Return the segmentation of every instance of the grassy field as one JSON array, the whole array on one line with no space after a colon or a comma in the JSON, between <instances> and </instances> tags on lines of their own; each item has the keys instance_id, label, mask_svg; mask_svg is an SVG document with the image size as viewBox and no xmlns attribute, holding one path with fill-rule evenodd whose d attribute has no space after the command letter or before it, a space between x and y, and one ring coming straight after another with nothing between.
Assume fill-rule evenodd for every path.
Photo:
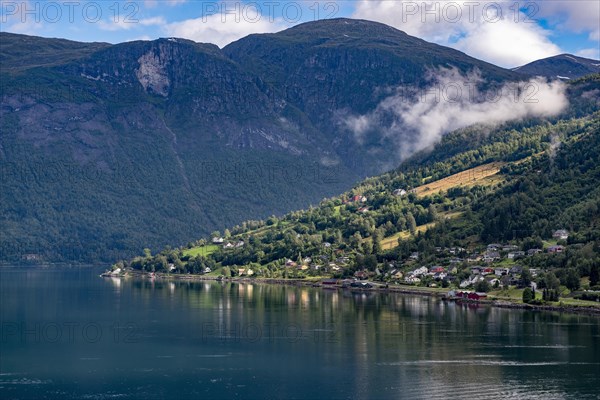
<instances>
[{"instance_id":1,"label":"grassy field","mask_svg":"<svg viewBox=\"0 0 600 400\"><path fill-rule=\"evenodd\" d=\"M207 256L215 252L219 247L219 246L211 244L207 245L194 247L193 248L187 249L183 251L183 255L186 256L194 257L198 255Z\"/></svg>"},{"instance_id":2,"label":"grassy field","mask_svg":"<svg viewBox=\"0 0 600 400\"><path fill-rule=\"evenodd\" d=\"M410 231L405 230L383 239L380 244L383 250L389 250L394 248L398 246L398 239L407 239L411 237ZM461 216L463 212L461 211L448 211L450 212L440 213L440 218L452 219L457 218ZM423 233L429 229L435 226L435 222L419 226L415 229L417 233Z\"/></svg>"},{"instance_id":3,"label":"grassy field","mask_svg":"<svg viewBox=\"0 0 600 400\"><path fill-rule=\"evenodd\" d=\"M410 231L406 230L397 233L389 237L383 239L380 244L383 250L387 250L392 249L398 246L398 239L407 239L411 237ZM435 226L435 222L419 226L415 229L417 233L423 233L434 226Z\"/></svg>"},{"instance_id":4,"label":"grassy field","mask_svg":"<svg viewBox=\"0 0 600 400\"><path fill-rule=\"evenodd\" d=\"M421 197L438 193L454 187L467 187L477 185L492 185L503 181L502 177L497 175L500 170L506 163L500 162L495 162L462 171L458 173L436 181L425 184L416 188L415 187L416 195Z\"/></svg>"},{"instance_id":5,"label":"grassy field","mask_svg":"<svg viewBox=\"0 0 600 400\"><path fill-rule=\"evenodd\" d=\"M339 206L335 206L334 209L334 216L339 216L340 214L340 210L342 206L341 205Z\"/></svg>"}]
</instances>

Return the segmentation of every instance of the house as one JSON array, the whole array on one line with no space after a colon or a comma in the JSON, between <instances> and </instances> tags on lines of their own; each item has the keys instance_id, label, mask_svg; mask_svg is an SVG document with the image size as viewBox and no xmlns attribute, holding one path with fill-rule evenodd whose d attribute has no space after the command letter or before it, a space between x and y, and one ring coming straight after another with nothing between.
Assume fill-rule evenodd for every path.
<instances>
[{"instance_id":1,"label":"house","mask_svg":"<svg viewBox=\"0 0 600 400\"><path fill-rule=\"evenodd\" d=\"M503 276L508 274L509 273L509 269L507 268L497 268L494 270L494 274L497 276Z\"/></svg>"},{"instance_id":2,"label":"house","mask_svg":"<svg viewBox=\"0 0 600 400\"><path fill-rule=\"evenodd\" d=\"M215 237L212 239L212 243L215 244L223 244L224 240L224 238L220 237Z\"/></svg>"},{"instance_id":3,"label":"house","mask_svg":"<svg viewBox=\"0 0 600 400\"><path fill-rule=\"evenodd\" d=\"M297 265L298 264L290 259L287 259L285 265L285 267L296 267Z\"/></svg>"},{"instance_id":4,"label":"house","mask_svg":"<svg viewBox=\"0 0 600 400\"><path fill-rule=\"evenodd\" d=\"M418 253L420 252L413 252L410 256L409 258L414 260L418 260L420 254Z\"/></svg>"},{"instance_id":5,"label":"house","mask_svg":"<svg viewBox=\"0 0 600 400\"><path fill-rule=\"evenodd\" d=\"M455 255L461 253L465 251L465 249L461 247L451 247L448 251L450 252L448 253Z\"/></svg>"},{"instance_id":6,"label":"house","mask_svg":"<svg viewBox=\"0 0 600 400\"><path fill-rule=\"evenodd\" d=\"M555 231L554 232L552 236L552 237L557 239L564 240L568 239L569 235L569 232L566 230L564 229L560 229Z\"/></svg>"},{"instance_id":7,"label":"house","mask_svg":"<svg viewBox=\"0 0 600 400\"><path fill-rule=\"evenodd\" d=\"M366 206L359 208L357 211L357 212L362 213L367 213L369 211L369 207L367 206Z\"/></svg>"},{"instance_id":8,"label":"house","mask_svg":"<svg viewBox=\"0 0 600 400\"><path fill-rule=\"evenodd\" d=\"M515 245L506 245L502 247L502 251L506 252L510 252L519 250L519 247Z\"/></svg>"},{"instance_id":9,"label":"house","mask_svg":"<svg viewBox=\"0 0 600 400\"><path fill-rule=\"evenodd\" d=\"M401 196L405 196L407 193L407 191L403 189L397 189L393 191L393 195L403 197Z\"/></svg>"},{"instance_id":10,"label":"house","mask_svg":"<svg viewBox=\"0 0 600 400\"><path fill-rule=\"evenodd\" d=\"M243 268L238 268L238 275L241 276L250 276L254 274L254 272L253 270L248 268L249 269Z\"/></svg>"},{"instance_id":11,"label":"house","mask_svg":"<svg viewBox=\"0 0 600 400\"><path fill-rule=\"evenodd\" d=\"M483 259L484 262L489 263L499 260L500 260L500 254L496 251L489 251L484 254Z\"/></svg>"},{"instance_id":12,"label":"house","mask_svg":"<svg viewBox=\"0 0 600 400\"><path fill-rule=\"evenodd\" d=\"M487 267L489 268L484 268L482 272L480 273L483 275L488 275L494 273L494 269Z\"/></svg>"},{"instance_id":13,"label":"house","mask_svg":"<svg viewBox=\"0 0 600 400\"><path fill-rule=\"evenodd\" d=\"M470 293L467 297L471 300L481 300L487 298L487 294L483 292L476 292L474 293Z\"/></svg>"},{"instance_id":14,"label":"house","mask_svg":"<svg viewBox=\"0 0 600 400\"><path fill-rule=\"evenodd\" d=\"M484 299L487 297L487 293L477 292L456 291L452 297L465 299L474 300L479 300Z\"/></svg>"},{"instance_id":15,"label":"house","mask_svg":"<svg viewBox=\"0 0 600 400\"><path fill-rule=\"evenodd\" d=\"M548 253L562 253L564 250L564 246L559 245L556 245L548 247Z\"/></svg>"},{"instance_id":16,"label":"house","mask_svg":"<svg viewBox=\"0 0 600 400\"><path fill-rule=\"evenodd\" d=\"M329 263L329 268L334 271L338 271L341 270L341 267L334 263Z\"/></svg>"},{"instance_id":17,"label":"house","mask_svg":"<svg viewBox=\"0 0 600 400\"><path fill-rule=\"evenodd\" d=\"M460 258L456 258L456 257L449 260L450 264L459 264L463 262L464 261Z\"/></svg>"},{"instance_id":18,"label":"house","mask_svg":"<svg viewBox=\"0 0 600 400\"><path fill-rule=\"evenodd\" d=\"M367 197L360 195L356 195L352 197L352 201L355 202L361 202L363 203L367 201Z\"/></svg>"},{"instance_id":19,"label":"house","mask_svg":"<svg viewBox=\"0 0 600 400\"><path fill-rule=\"evenodd\" d=\"M472 254L467 258L467 262L470 263L478 262L482 260L482 257L480 255L476 254Z\"/></svg>"},{"instance_id":20,"label":"house","mask_svg":"<svg viewBox=\"0 0 600 400\"><path fill-rule=\"evenodd\" d=\"M234 245L231 243L230 242L226 243L223 247L226 249L229 249L234 248Z\"/></svg>"},{"instance_id":21,"label":"house","mask_svg":"<svg viewBox=\"0 0 600 400\"><path fill-rule=\"evenodd\" d=\"M433 275L433 278L437 280L443 280L447 276L446 272L438 272Z\"/></svg>"},{"instance_id":22,"label":"house","mask_svg":"<svg viewBox=\"0 0 600 400\"><path fill-rule=\"evenodd\" d=\"M490 251L497 251L501 249L502 247L502 245L501 244L493 243L487 245L487 250Z\"/></svg>"},{"instance_id":23,"label":"house","mask_svg":"<svg viewBox=\"0 0 600 400\"><path fill-rule=\"evenodd\" d=\"M438 273L445 272L445 269L443 267L439 266L434 266L430 268L429 272L434 273Z\"/></svg>"},{"instance_id":24,"label":"house","mask_svg":"<svg viewBox=\"0 0 600 400\"><path fill-rule=\"evenodd\" d=\"M168 263L167 268L169 272L171 272L175 270L176 268L174 264L172 263Z\"/></svg>"},{"instance_id":25,"label":"house","mask_svg":"<svg viewBox=\"0 0 600 400\"><path fill-rule=\"evenodd\" d=\"M523 257L525 254L525 252L521 251L513 251L509 253L508 253L507 257L509 258L507 259L514 259L518 257Z\"/></svg>"},{"instance_id":26,"label":"house","mask_svg":"<svg viewBox=\"0 0 600 400\"><path fill-rule=\"evenodd\" d=\"M473 266L475 267L471 267L471 273L474 274L480 274L483 270L484 268L480 266Z\"/></svg>"},{"instance_id":27,"label":"house","mask_svg":"<svg viewBox=\"0 0 600 400\"><path fill-rule=\"evenodd\" d=\"M303 260L304 263L306 264L310 264L312 261L313 260L309 257L305 257Z\"/></svg>"},{"instance_id":28,"label":"house","mask_svg":"<svg viewBox=\"0 0 600 400\"><path fill-rule=\"evenodd\" d=\"M210 267L205 267L203 271L204 274L210 273L212 271Z\"/></svg>"},{"instance_id":29,"label":"house","mask_svg":"<svg viewBox=\"0 0 600 400\"><path fill-rule=\"evenodd\" d=\"M416 284L421 282L421 279L415 276L410 276L404 280L406 281L404 282L411 284Z\"/></svg>"},{"instance_id":30,"label":"house","mask_svg":"<svg viewBox=\"0 0 600 400\"><path fill-rule=\"evenodd\" d=\"M304 264L297 266L297 270L303 271L308 270L309 266Z\"/></svg>"},{"instance_id":31,"label":"house","mask_svg":"<svg viewBox=\"0 0 600 400\"><path fill-rule=\"evenodd\" d=\"M521 266L515 265L517 266L513 266L509 271L511 275L518 275L522 273L523 269L523 267Z\"/></svg>"},{"instance_id":32,"label":"house","mask_svg":"<svg viewBox=\"0 0 600 400\"><path fill-rule=\"evenodd\" d=\"M239 241L235 244L236 249L237 248L239 248L244 246L245 245L244 241L241 240Z\"/></svg>"},{"instance_id":33,"label":"house","mask_svg":"<svg viewBox=\"0 0 600 400\"><path fill-rule=\"evenodd\" d=\"M331 243L327 242L324 242L323 245L325 248L329 248L331 247Z\"/></svg>"},{"instance_id":34,"label":"house","mask_svg":"<svg viewBox=\"0 0 600 400\"><path fill-rule=\"evenodd\" d=\"M411 272L411 275L414 276L421 276L426 274L429 272L427 267L423 266Z\"/></svg>"},{"instance_id":35,"label":"house","mask_svg":"<svg viewBox=\"0 0 600 400\"><path fill-rule=\"evenodd\" d=\"M531 249L527 250L527 254L528 256L532 256L536 254L542 253L542 249L534 248L535 249Z\"/></svg>"},{"instance_id":36,"label":"house","mask_svg":"<svg viewBox=\"0 0 600 400\"><path fill-rule=\"evenodd\" d=\"M363 280L368 278L368 274L367 271L362 270L360 271L356 271L354 274L355 277L359 279Z\"/></svg>"},{"instance_id":37,"label":"house","mask_svg":"<svg viewBox=\"0 0 600 400\"><path fill-rule=\"evenodd\" d=\"M401 271L393 271L391 276L395 279L402 279L404 275L403 274Z\"/></svg>"}]
</instances>

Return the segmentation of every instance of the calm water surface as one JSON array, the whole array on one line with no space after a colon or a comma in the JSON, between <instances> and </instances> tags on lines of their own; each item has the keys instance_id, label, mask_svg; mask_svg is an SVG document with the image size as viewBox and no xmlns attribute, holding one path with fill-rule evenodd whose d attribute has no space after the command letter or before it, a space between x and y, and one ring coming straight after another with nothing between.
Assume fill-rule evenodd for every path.
<instances>
[{"instance_id":1,"label":"calm water surface","mask_svg":"<svg viewBox=\"0 0 600 400\"><path fill-rule=\"evenodd\" d=\"M458 305L424 297L255 284L180 282L100 278L98 268L5 268L0 268L0 399L26 398L143 399L165 398L192 399L233 398L282 399L305 398L408 398L441 399L459 398L600 399L600 319L595 317Z\"/></svg>"}]
</instances>

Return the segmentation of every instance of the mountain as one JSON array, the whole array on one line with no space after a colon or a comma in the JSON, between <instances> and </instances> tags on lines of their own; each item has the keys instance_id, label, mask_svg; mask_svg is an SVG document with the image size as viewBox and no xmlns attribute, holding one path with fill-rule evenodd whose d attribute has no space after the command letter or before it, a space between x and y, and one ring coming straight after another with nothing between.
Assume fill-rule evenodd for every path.
<instances>
[{"instance_id":1,"label":"mountain","mask_svg":"<svg viewBox=\"0 0 600 400\"><path fill-rule=\"evenodd\" d=\"M532 76L542 76L550 78L556 78L565 80L578 78L589 74L600 73L600 61L580 57L569 54L563 54L535 61L520 67L514 68L513 71Z\"/></svg>"},{"instance_id":2,"label":"mountain","mask_svg":"<svg viewBox=\"0 0 600 400\"><path fill-rule=\"evenodd\" d=\"M454 50L428 43L382 24L364 21L338 19L304 24L276 34L252 35L220 50L217 46L173 38L116 44L76 42L0 33L1 94L0 115L0 164L3 188L0 194L1 260L86 261L108 260L137 253L144 245L153 248L176 245L248 219L263 218L308 206L342 191L360 179L393 168L400 162L397 139L380 131L358 141L342 123L345 116L369 112L395 89L426 87L429 71L449 67L465 72L477 69L484 86L522 79L522 75L480 61Z\"/></svg>"},{"instance_id":3,"label":"mountain","mask_svg":"<svg viewBox=\"0 0 600 400\"><path fill-rule=\"evenodd\" d=\"M540 289L556 291L554 299L559 296L559 284L575 293L583 284L600 290L600 189L597 184L600 179L600 97L600 74L575 83L586 83L587 93L597 99L596 111L586 116L512 127L498 127L490 131L472 127L449 134L430 152L420 154L391 172L364 180L345 193L322 201L317 207L234 227L221 238L218 232L185 246L118 262L112 267L117 275L129 269L150 272L273 278L312 278L319 281L324 276L367 279L383 282L408 282L424 286L432 284L487 292L495 285L529 286L529 267Z\"/></svg>"},{"instance_id":4,"label":"mountain","mask_svg":"<svg viewBox=\"0 0 600 400\"><path fill-rule=\"evenodd\" d=\"M396 167L399 160L391 149L398 148L398 143L385 132L375 132L364 140L348 140L348 132L341 129L342 121L350 115L367 113L375 108L398 88L423 88L430 84L431 74L442 68L455 68L464 74L477 69L485 82L499 82L522 79L519 75L512 72L470 57L458 51L421 40L384 24L368 21L341 18L305 23L275 34L253 34L226 46L222 51L245 69L257 75L270 91L283 97L303 112L314 126L328 138L340 160L351 168L373 174Z\"/></svg>"}]
</instances>

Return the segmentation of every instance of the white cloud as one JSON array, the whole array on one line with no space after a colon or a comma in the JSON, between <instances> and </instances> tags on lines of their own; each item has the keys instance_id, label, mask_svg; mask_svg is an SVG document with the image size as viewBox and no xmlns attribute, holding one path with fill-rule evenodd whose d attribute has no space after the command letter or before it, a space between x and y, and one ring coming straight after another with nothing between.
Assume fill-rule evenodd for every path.
<instances>
[{"instance_id":1,"label":"white cloud","mask_svg":"<svg viewBox=\"0 0 600 400\"><path fill-rule=\"evenodd\" d=\"M571 0L567 1L547 1L537 3L539 8L538 16L547 19L553 23L556 23L559 29L567 30L578 33L588 33L589 40L600 41L600 2L595 0Z\"/></svg>"},{"instance_id":2,"label":"white cloud","mask_svg":"<svg viewBox=\"0 0 600 400\"><path fill-rule=\"evenodd\" d=\"M588 58L596 60L600 60L600 49L598 48L586 48L588 49L583 49L576 52L576 56L577 55L581 57Z\"/></svg>"},{"instance_id":3,"label":"white cloud","mask_svg":"<svg viewBox=\"0 0 600 400\"><path fill-rule=\"evenodd\" d=\"M172 6L176 6L187 2L187 0L161 0L160 3L162 5ZM149 8L153 8L157 6L159 4L158 0L144 0L144 5Z\"/></svg>"},{"instance_id":4,"label":"white cloud","mask_svg":"<svg viewBox=\"0 0 600 400\"><path fill-rule=\"evenodd\" d=\"M444 135L452 131L474 125L494 126L508 121L519 120L529 117L546 117L556 115L565 109L568 104L565 94L566 86L560 81L551 82L538 78L520 84L510 83L494 90L480 92L477 88L483 81L477 71L465 76L454 69L441 69L432 76L430 85L426 91L414 91L409 97L404 90L401 95L393 95L383 100L374 111L365 115L348 116L344 124L355 136L360 144L368 133L379 132L395 141L397 145L400 159L404 159L418 151L426 149L439 142Z\"/></svg>"},{"instance_id":5,"label":"white cloud","mask_svg":"<svg viewBox=\"0 0 600 400\"><path fill-rule=\"evenodd\" d=\"M249 16L242 18L237 15L214 14L208 16L171 23L165 26L166 32L171 36L189 39L197 42L212 43L222 47L241 38L253 33L270 33L280 31L288 26L282 21L278 21L270 22L268 17L261 16L260 14L249 14Z\"/></svg>"},{"instance_id":6,"label":"white cloud","mask_svg":"<svg viewBox=\"0 0 600 400\"><path fill-rule=\"evenodd\" d=\"M420 2L387 0L360 0L357 4L353 17L382 22L402 30L411 35L461 50L474 57L505 67L515 67L539 59L563 53L550 39L551 32L543 29L536 23L527 19L526 11L522 10L516 13L513 3L499 2L480 2L458 1L449 2L435 1Z\"/></svg>"},{"instance_id":7,"label":"white cloud","mask_svg":"<svg viewBox=\"0 0 600 400\"><path fill-rule=\"evenodd\" d=\"M564 53L560 48L551 42L547 37L548 33L534 24L529 25L513 23L505 20L492 24L485 23L477 26L462 39L455 43L454 47L475 57L506 67L517 67L528 63L532 61Z\"/></svg>"},{"instance_id":8,"label":"white cloud","mask_svg":"<svg viewBox=\"0 0 600 400\"><path fill-rule=\"evenodd\" d=\"M103 21L99 21L97 24L100 29L108 31L113 31L128 30L145 27L154 26L164 26L166 22L163 16L141 19L134 21L129 21L124 18L117 20L110 20L109 22Z\"/></svg>"}]
</instances>

